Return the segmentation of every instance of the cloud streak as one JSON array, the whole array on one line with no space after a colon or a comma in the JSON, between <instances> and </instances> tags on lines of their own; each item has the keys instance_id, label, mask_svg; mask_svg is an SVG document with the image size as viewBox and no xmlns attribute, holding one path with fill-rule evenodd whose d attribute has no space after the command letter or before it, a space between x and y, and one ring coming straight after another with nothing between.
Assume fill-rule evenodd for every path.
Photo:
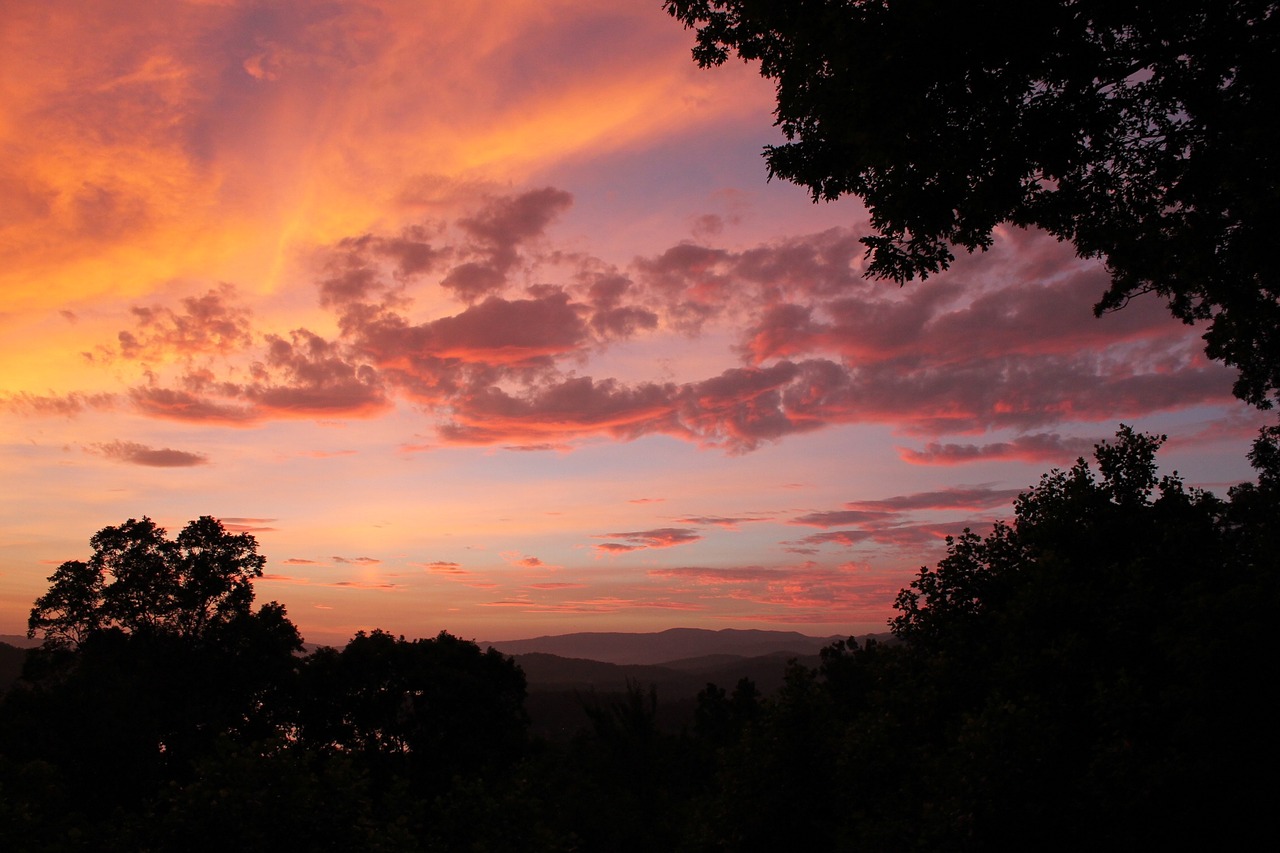
<instances>
[{"instance_id":1,"label":"cloud streak","mask_svg":"<svg viewBox=\"0 0 1280 853\"><path fill-rule=\"evenodd\" d=\"M699 541L703 538L696 530L689 528L658 528L648 530L603 534L595 538L623 540L619 542L607 542L595 545L596 550L609 553L622 553L640 550L667 548Z\"/></svg>"},{"instance_id":2,"label":"cloud streak","mask_svg":"<svg viewBox=\"0 0 1280 853\"><path fill-rule=\"evenodd\" d=\"M108 443L97 443L87 446L85 450L114 461L146 467L167 468L178 468L193 467L210 464L209 458L203 454L166 448L152 448L136 442L116 440Z\"/></svg>"},{"instance_id":3,"label":"cloud streak","mask_svg":"<svg viewBox=\"0 0 1280 853\"><path fill-rule=\"evenodd\" d=\"M1028 462L1059 461L1081 456L1089 456L1099 440L1064 437L1054 433L1040 433L1021 436L1009 442L993 442L981 445L931 442L922 449L898 448L903 461L918 465L957 465L980 461L1003 461L1014 460Z\"/></svg>"}]
</instances>

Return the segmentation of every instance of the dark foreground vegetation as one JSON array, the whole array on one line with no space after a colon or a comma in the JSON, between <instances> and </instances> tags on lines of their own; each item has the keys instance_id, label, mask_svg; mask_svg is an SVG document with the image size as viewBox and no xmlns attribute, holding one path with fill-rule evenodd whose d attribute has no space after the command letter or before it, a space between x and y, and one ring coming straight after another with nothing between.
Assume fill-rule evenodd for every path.
<instances>
[{"instance_id":1,"label":"dark foreground vegetation","mask_svg":"<svg viewBox=\"0 0 1280 853\"><path fill-rule=\"evenodd\" d=\"M1253 447L1257 482L1232 488L1226 501L1155 473L1159 439L1126 430L1096 450L1096 464L1051 472L1016 501L1015 520L983 537L966 531L898 597L893 644L838 642L823 651L819 666L789 665L782 688L763 696L750 680L702 690L690 725L675 734L656 726L657 695L639 683L619 697L584 696L580 731L557 741L529 735L525 676L512 659L447 634L412 642L377 631L302 657L300 637L279 603L254 608L251 579L263 570L252 536L230 534L213 518L199 518L172 540L146 518L99 532L89 561L63 564L33 609L30 626L44 641L0 702L0 848L7 850L454 850L471 851L1183 849L1200 841L1222 850L1253 837L1275 802L1276 729L1264 693L1273 679L1280 519L1280 428L1269 428Z\"/></svg>"}]
</instances>

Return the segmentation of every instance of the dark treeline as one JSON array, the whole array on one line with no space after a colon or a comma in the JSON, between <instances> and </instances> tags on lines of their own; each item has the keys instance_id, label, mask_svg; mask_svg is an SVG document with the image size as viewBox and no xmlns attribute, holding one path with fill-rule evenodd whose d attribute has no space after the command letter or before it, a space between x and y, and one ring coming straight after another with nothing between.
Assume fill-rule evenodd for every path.
<instances>
[{"instance_id":1,"label":"dark treeline","mask_svg":"<svg viewBox=\"0 0 1280 853\"><path fill-rule=\"evenodd\" d=\"M251 579L263 571L252 536L230 534L213 518L199 518L172 540L147 518L103 530L92 539L93 557L61 565L32 611L31 628L44 639L0 704L0 847L7 850L432 850L493 851L1058 850L1226 846L1252 838L1278 793L1270 767L1278 739L1265 693L1273 679L1280 509L1280 428L1272 427L1253 446L1257 482L1234 487L1225 500L1156 474L1158 439L1124 429L1088 463L1049 473L1016 501L1014 520L983 537L966 531L898 597L893 643L835 643L814 667L790 664L783 688L765 696L748 680L702 690L692 721L678 733L657 727L657 694L638 683L622 696L585 696L578 734L555 742L529 735L525 676L512 659L447 634L412 642L377 631L303 657L300 637L279 603L254 608Z\"/></svg>"}]
</instances>

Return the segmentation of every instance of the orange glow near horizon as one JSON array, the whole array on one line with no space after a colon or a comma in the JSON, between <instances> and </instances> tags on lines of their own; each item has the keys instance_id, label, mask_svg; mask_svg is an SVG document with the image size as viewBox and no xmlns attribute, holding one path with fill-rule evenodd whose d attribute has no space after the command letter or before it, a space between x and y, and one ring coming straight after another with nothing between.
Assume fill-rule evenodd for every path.
<instances>
[{"instance_id":1,"label":"orange glow near horizon","mask_svg":"<svg viewBox=\"0 0 1280 853\"><path fill-rule=\"evenodd\" d=\"M1043 235L1002 228L991 251L904 290L862 278L865 212L853 201L815 207L801 188L767 180L759 149L775 142L772 87L744 64L702 71L689 58L692 36L650 2L492 0L452 6L395 2L74 3L12 0L0 22L0 478L0 634L18 634L56 564L87 556L89 537L101 527L148 514L173 531L207 513L255 534L269 563L258 598L281 600L308 637L336 640L359 628L497 639L581 630L657 630L673 626L786 628L822 635L883 630L896 591L940 555L942 535L1009 515L1012 495L1050 467L1068 464L1124 422L1172 436L1167 460L1193 483L1220 484L1248 477L1243 451L1260 419L1230 398L1231 374L1202 356L1198 332L1171 321L1155 299L1095 322L1089 308L1105 286L1105 272Z\"/></svg>"}]
</instances>

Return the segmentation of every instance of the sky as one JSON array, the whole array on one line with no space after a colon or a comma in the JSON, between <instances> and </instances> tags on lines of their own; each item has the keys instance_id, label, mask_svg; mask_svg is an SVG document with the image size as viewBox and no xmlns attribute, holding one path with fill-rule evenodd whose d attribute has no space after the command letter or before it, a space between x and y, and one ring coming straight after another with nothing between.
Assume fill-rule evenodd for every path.
<instances>
[{"instance_id":1,"label":"sky","mask_svg":"<svg viewBox=\"0 0 1280 853\"><path fill-rule=\"evenodd\" d=\"M1124 423L1168 437L1162 467L1217 493L1251 476L1244 456L1263 416L1231 398L1232 371L1203 357L1200 329L1179 324L1153 296L1096 320L1090 308L1107 286L1105 270L1041 233L1001 228L990 252L960 258L947 273L902 287L862 276L867 217L856 199L813 205L805 189L768 179L761 148L778 142L771 84L741 62L703 71L690 58L693 37L651 0L479 0L468 3L6 0L0 21L0 634L23 634L30 606L63 560L87 558L95 531L145 514L173 533L203 514L254 535L267 562L257 601L281 601L308 641L340 642L359 629L497 640L581 631L761 628L827 635L884 631L896 592L945 553L944 536L1012 517L1011 500L1051 468L1068 466Z\"/></svg>"}]
</instances>

